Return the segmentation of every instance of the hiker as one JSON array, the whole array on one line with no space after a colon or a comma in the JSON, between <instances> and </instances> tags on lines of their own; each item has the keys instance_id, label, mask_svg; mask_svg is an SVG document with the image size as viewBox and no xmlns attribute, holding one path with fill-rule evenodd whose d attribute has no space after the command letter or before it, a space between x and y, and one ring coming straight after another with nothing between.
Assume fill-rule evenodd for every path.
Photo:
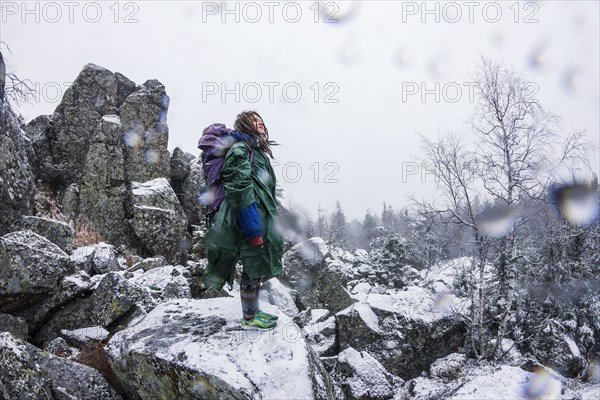
<instances>
[{"instance_id":1,"label":"hiker","mask_svg":"<svg viewBox=\"0 0 600 400\"><path fill-rule=\"evenodd\" d=\"M223 198L217 208L205 238L208 264L202 278L206 285L220 291L226 281L231 291L237 261L241 259L243 270L240 286L240 293L243 315L240 322L243 327L255 327L261 329L269 329L276 326L278 317L259 309L259 292L262 282L279 275L282 271L283 240L275 225L278 212L276 198L276 178L268 156L274 159L270 146L277 144L269 140L268 131L260 115L255 111L244 111L238 115L234 124L234 131L227 131L236 138L235 143L226 151L220 171L224 194Z\"/></svg>"}]
</instances>

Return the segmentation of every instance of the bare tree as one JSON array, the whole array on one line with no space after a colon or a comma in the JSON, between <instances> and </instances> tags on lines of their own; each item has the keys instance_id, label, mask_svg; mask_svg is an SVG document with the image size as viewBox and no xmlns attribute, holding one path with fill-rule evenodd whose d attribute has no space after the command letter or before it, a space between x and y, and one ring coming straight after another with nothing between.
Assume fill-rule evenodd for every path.
<instances>
[{"instance_id":1,"label":"bare tree","mask_svg":"<svg viewBox=\"0 0 600 400\"><path fill-rule=\"evenodd\" d=\"M560 143L560 139L557 133L559 117L545 111L535 96L536 85L512 70L507 69L502 63L483 58L473 78L477 84L477 106L470 124L477 136L478 171L481 175L481 181L488 195L500 205L509 209L526 198L542 200L548 177L556 166L569 160L579 161L585 158L584 132L579 131L570 135L564 143L557 159L553 161L551 156ZM491 356L495 355L505 336L515 292L514 286L517 274L516 263L519 258L517 233L519 226L526 222L522 216L515 218L505 237L501 240L500 253L502 261L499 266L500 292L504 309L499 316L496 344Z\"/></svg>"},{"instance_id":2,"label":"bare tree","mask_svg":"<svg viewBox=\"0 0 600 400\"><path fill-rule=\"evenodd\" d=\"M435 176L436 180L438 204L431 203L417 199L411 195L412 202L417 205L421 214L427 216L436 215L441 223L461 225L469 229L472 234L475 257L473 259L475 263L473 270L478 272L477 283L471 286L477 289L476 293L471 291L472 303L469 333L471 348L475 356L479 358L486 356L487 335L484 320L485 286L484 271L487 260L488 239L479 226L477 218L477 211L474 206L477 197L476 180L476 173L477 162L476 155L468 150L463 140L457 135L451 133L433 142L420 134L424 152L424 158L422 164L427 166Z\"/></svg>"},{"instance_id":3,"label":"bare tree","mask_svg":"<svg viewBox=\"0 0 600 400\"><path fill-rule=\"evenodd\" d=\"M10 49L5 42L0 41L0 111L5 108L12 113L12 104L17 104L26 102L30 103L36 94L33 83L29 80L20 78L13 72L6 72L6 64L2 52L2 45L4 45L10 53Z\"/></svg>"}]
</instances>

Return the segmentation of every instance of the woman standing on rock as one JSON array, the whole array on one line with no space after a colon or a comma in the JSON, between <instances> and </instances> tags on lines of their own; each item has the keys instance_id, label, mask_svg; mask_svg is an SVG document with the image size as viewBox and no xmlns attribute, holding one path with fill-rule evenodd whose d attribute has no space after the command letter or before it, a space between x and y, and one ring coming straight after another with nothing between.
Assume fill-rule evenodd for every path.
<instances>
[{"instance_id":1,"label":"woman standing on rock","mask_svg":"<svg viewBox=\"0 0 600 400\"><path fill-rule=\"evenodd\" d=\"M261 329L268 329L276 327L278 316L259 310L259 292L262 282L279 275L282 271L283 240L275 227L278 210L276 199L276 178L267 154L273 158L270 146L276 143L269 141L268 131L260 115L254 111L244 111L238 115L234 124L234 135L238 140L226 153L221 170L221 176L224 188L224 197L214 217L214 221L205 237L208 264L202 279L207 286L220 290L227 281L232 288L236 262L241 259L243 267L240 289L243 317L239 322L245 327L255 327ZM253 151L252 161L250 161L247 146L251 146Z\"/></svg>"}]
</instances>

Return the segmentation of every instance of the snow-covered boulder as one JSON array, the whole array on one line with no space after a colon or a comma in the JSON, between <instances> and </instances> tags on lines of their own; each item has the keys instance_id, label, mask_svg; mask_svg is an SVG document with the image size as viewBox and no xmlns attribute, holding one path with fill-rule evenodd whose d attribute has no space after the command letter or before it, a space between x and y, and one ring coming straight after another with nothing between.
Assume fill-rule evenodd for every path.
<instances>
[{"instance_id":1,"label":"snow-covered boulder","mask_svg":"<svg viewBox=\"0 0 600 400\"><path fill-rule=\"evenodd\" d=\"M430 293L419 287L410 286L404 290L387 290L387 294L381 293L368 293L363 300L336 314L336 320L339 344L341 350L351 346L359 351L367 351L380 362L390 372L404 379L410 379L429 369L429 365L435 360L454 352L463 345L466 328L454 314L465 306L461 300L449 295L442 297Z\"/></svg>"},{"instance_id":2,"label":"snow-covered boulder","mask_svg":"<svg viewBox=\"0 0 600 400\"><path fill-rule=\"evenodd\" d=\"M534 337L529 345L530 350L541 363L556 370L565 376L570 378L577 377L584 372L587 365L586 359L581 353L575 341L569 336L556 331L550 326L540 332Z\"/></svg>"},{"instance_id":3,"label":"snow-covered boulder","mask_svg":"<svg viewBox=\"0 0 600 400\"><path fill-rule=\"evenodd\" d=\"M337 264L329 265L327 261L328 249L322 238L313 237L295 245L283 255L283 260L285 267L280 278L282 282L296 291L296 302L302 308L325 308L337 312L351 305L353 301L346 288L348 279L340 272Z\"/></svg>"},{"instance_id":4,"label":"snow-covered boulder","mask_svg":"<svg viewBox=\"0 0 600 400\"><path fill-rule=\"evenodd\" d=\"M156 257L152 257L143 259L137 262L127 269L129 273L139 270L148 271L155 268L163 267L167 265L166 259L162 256L158 256Z\"/></svg>"},{"instance_id":5,"label":"snow-covered boulder","mask_svg":"<svg viewBox=\"0 0 600 400\"><path fill-rule=\"evenodd\" d=\"M445 357L437 360L432 363L429 370L430 377L445 382L455 380L462 375L464 369L466 364L466 358L465 354L453 353Z\"/></svg>"},{"instance_id":6,"label":"snow-covered boulder","mask_svg":"<svg viewBox=\"0 0 600 400\"><path fill-rule=\"evenodd\" d=\"M100 274L104 274L108 272L121 270L122 268L118 260L117 252L114 246L104 242L100 242L100 243L77 248L73 252L70 257L71 261L77 268L86 272L90 275Z\"/></svg>"},{"instance_id":7,"label":"snow-covered boulder","mask_svg":"<svg viewBox=\"0 0 600 400\"><path fill-rule=\"evenodd\" d=\"M191 292L188 280L190 273L186 268L180 265L173 266L168 265L163 267L154 268L147 271L139 270L134 273L132 277L128 279L130 283L137 285L140 289L144 290L146 295L139 303L145 311L150 311L160 303L170 299L179 298L191 298Z\"/></svg>"},{"instance_id":8,"label":"snow-covered boulder","mask_svg":"<svg viewBox=\"0 0 600 400\"><path fill-rule=\"evenodd\" d=\"M268 280L262 284L259 292L260 299L277 307L282 312L291 317L295 316L299 312L293 298L295 291L286 287L280 282L278 278L275 277ZM240 295L236 293L237 297Z\"/></svg>"},{"instance_id":9,"label":"snow-covered boulder","mask_svg":"<svg viewBox=\"0 0 600 400\"><path fill-rule=\"evenodd\" d=\"M523 400L561 400L561 381L551 374L545 373L536 373L528 372L516 367L502 365L497 367L489 366L463 367L460 377L455 380L450 381L418 377L407 382L395 395L394 400L412 399L417 400L443 399L454 400L495 400L500 399Z\"/></svg>"},{"instance_id":10,"label":"snow-covered boulder","mask_svg":"<svg viewBox=\"0 0 600 400\"><path fill-rule=\"evenodd\" d=\"M121 399L96 369L45 352L28 343L15 338L8 333L0 333L0 399L95 399L100 400Z\"/></svg>"},{"instance_id":11,"label":"snow-covered boulder","mask_svg":"<svg viewBox=\"0 0 600 400\"><path fill-rule=\"evenodd\" d=\"M110 333L105 329L101 326L92 326L88 327L71 330L62 329L60 332L61 337L65 339L67 343L77 348L82 348L88 345L93 342L101 342L107 339Z\"/></svg>"},{"instance_id":12,"label":"snow-covered boulder","mask_svg":"<svg viewBox=\"0 0 600 400\"><path fill-rule=\"evenodd\" d=\"M132 182L133 204L133 227L138 238L146 247L156 255L163 255L169 262L178 263L186 246L187 220L185 213L168 181L164 178L158 178L142 183Z\"/></svg>"},{"instance_id":13,"label":"snow-covered boulder","mask_svg":"<svg viewBox=\"0 0 600 400\"><path fill-rule=\"evenodd\" d=\"M68 255L56 245L45 238L29 230L6 234L0 238L0 312L7 312L11 313L23 309L44 299L54 292L62 278L74 270L70 264Z\"/></svg>"},{"instance_id":14,"label":"snow-covered boulder","mask_svg":"<svg viewBox=\"0 0 600 400\"><path fill-rule=\"evenodd\" d=\"M339 353L334 369L330 377L341 387L342 393L337 393L339 398L344 398L348 400L356 400L361 399L378 400L391 399L394 395L395 389L401 386L403 382L400 378L394 376L386 371L384 367L375 359L366 352L362 351L360 352L350 347Z\"/></svg>"},{"instance_id":15,"label":"snow-covered boulder","mask_svg":"<svg viewBox=\"0 0 600 400\"><path fill-rule=\"evenodd\" d=\"M329 356L334 355L337 351L338 344L336 338L336 330L335 317L333 316L323 320L319 318L314 318L302 328L307 341L319 356Z\"/></svg>"},{"instance_id":16,"label":"snow-covered boulder","mask_svg":"<svg viewBox=\"0 0 600 400\"><path fill-rule=\"evenodd\" d=\"M199 300L183 299L171 300L158 306L137 323L115 334L110 340L106 349L112 368L119 380L125 383L129 398L173 398L190 399L194 398L265 399L285 398L312 399L333 399L329 378L319 359L302 337L296 324L288 317L270 305L260 304L265 310L279 314L280 318L277 327L268 331L247 331L240 328L241 308L238 298L213 298Z\"/></svg>"}]
</instances>

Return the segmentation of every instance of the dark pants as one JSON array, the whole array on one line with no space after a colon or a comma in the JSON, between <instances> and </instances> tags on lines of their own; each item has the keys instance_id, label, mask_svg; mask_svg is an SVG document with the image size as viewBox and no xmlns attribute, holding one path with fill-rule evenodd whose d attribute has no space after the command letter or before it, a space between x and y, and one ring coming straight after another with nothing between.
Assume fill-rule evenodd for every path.
<instances>
[{"instance_id":1,"label":"dark pants","mask_svg":"<svg viewBox=\"0 0 600 400\"><path fill-rule=\"evenodd\" d=\"M240 293L243 315L244 319L251 319L255 316L256 312L259 307L259 292L261 285L261 279L250 280L250 279L244 270L241 278L240 289Z\"/></svg>"}]
</instances>

